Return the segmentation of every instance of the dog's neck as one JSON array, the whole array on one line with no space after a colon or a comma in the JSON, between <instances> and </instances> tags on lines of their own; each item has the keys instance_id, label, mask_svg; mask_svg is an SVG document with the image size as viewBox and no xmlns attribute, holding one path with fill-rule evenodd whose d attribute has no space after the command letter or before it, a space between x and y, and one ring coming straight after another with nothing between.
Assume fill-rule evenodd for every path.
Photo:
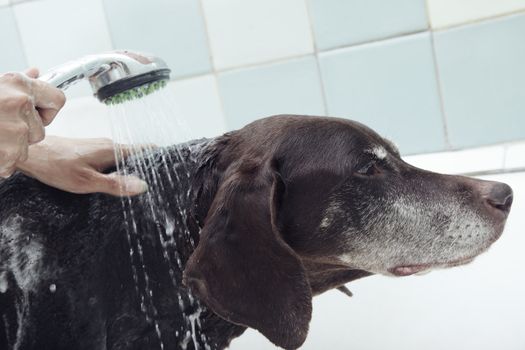
<instances>
[{"instance_id":1,"label":"dog's neck","mask_svg":"<svg viewBox=\"0 0 525 350\"><path fill-rule=\"evenodd\" d=\"M172 222L176 223L173 235L177 252L181 261L180 265L175 267L176 283L180 286L179 291L190 301L189 292L182 284L182 270L199 241L199 235L209 209L214 198L227 165L222 158L221 154L227 146L229 136L224 136L209 140L199 140L169 148L171 164L166 168L159 167L160 177L165 182L174 178L178 180L173 193L163 192L167 205L167 215L172 217ZM352 270L339 266L334 266L314 259L304 258L303 262L307 272L313 294L318 295L330 289L339 287L350 281L369 275L360 270ZM219 349L228 345L230 340L242 334L245 328L225 321L201 305L201 323L195 328L195 332L200 333L193 339L199 339L203 334L206 338L209 346ZM193 317L196 311L194 305L183 312L186 317ZM163 174L164 169L170 169L171 174ZM170 183L165 183L164 187L169 188ZM168 256L172 255L168 248Z\"/></svg>"},{"instance_id":2,"label":"dog's neck","mask_svg":"<svg viewBox=\"0 0 525 350\"><path fill-rule=\"evenodd\" d=\"M152 261L151 266L164 266L168 273L153 276L158 281L159 291L153 291L154 296L150 298L146 297L143 303L148 304L148 299L154 301L151 306L146 305L146 311L155 305L158 313L171 309L167 314L172 318L177 318L182 327L175 331L178 336L171 342L184 345L190 349L196 345L200 348L223 349L236 337L243 333L245 327L233 324L222 319L193 298L190 291L181 283L184 266L198 244L200 232L211 204L216 193L227 163L222 159L221 154L227 146L228 137L224 136L209 140L205 139L170 147L166 151L165 156L158 155L150 160L150 164L145 164L159 176L155 185L150 181L152 195L160 197L161 204L151 209L151 203L155 204L155 199L144 195L125 204L127 212L142 213L141 217L133 219L129 214L125 219L128 231L135 226L147 233L150 239L143 241L144 261ZM313 295L318 295L330 289L339 287L350 281L368 275L361 271L348 269L340 266L334 266L305 257L304 261ZM162 302L163 294L180 297L177 305ZM134 243L132 234L131 245L138 251L135 255L135 264L140 266L139 247ZM146 290L145 280L139 276L138 291ZM162 336L171 330L163 330L163 323L150 325L161 329ZM157 186L163 190L156 193ZM188 330L192 336L188 337ZM199 321L194 321L197 316ZM155 295L159 296L157 301Z\"/></svg>"}]
</instances>

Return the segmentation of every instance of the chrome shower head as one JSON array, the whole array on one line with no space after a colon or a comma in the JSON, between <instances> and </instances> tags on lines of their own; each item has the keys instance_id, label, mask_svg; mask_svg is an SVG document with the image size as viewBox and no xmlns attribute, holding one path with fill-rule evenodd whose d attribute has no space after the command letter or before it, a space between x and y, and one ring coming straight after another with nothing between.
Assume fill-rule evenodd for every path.
<instances>
[{"instance_id":1,"label":"chrome shower head","mask_svg":"<svg viewBox=\"0 0 525 350\"><path fill-rule=\"evenodd\" d=\"M129 51L117 51L106 53L86 56L80 59L66 63L53 69L39 78L63 90L82 79L89 79L94 95L102 102L109 104L116 104L147 95L165 86L170 77L170 70L164 61L157 57Z\"/></svg>"}]
</instances>

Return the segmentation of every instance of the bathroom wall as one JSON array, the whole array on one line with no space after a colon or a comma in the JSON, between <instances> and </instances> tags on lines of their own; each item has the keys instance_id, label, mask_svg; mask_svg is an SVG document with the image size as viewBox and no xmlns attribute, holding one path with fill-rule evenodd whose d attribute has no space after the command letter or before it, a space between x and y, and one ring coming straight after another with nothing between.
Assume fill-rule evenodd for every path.
<instances>
[{"instance_id":1,"label":"bathroom wall","mask_svg":"<svg viewBox=\"0 0 525 350\"><path fill-rule=\"evenodd\" d=\"M201 136L210 136L239 127L257 118L278 113L295 113L340 116L364 122L396 142L404 154L434 152L525 139L525 0L350 0L42 0L28 1L0 0L0 72L38 66L44 71L57 64L86 54L116 49L131 49L155 53L165 59L173 70L172 93L190 127ZM105 109L90 97L89 86L84 84L67 93L70 99L64 112L48 132L76 136L109 135Z\"/></svg>"}]
</instances>

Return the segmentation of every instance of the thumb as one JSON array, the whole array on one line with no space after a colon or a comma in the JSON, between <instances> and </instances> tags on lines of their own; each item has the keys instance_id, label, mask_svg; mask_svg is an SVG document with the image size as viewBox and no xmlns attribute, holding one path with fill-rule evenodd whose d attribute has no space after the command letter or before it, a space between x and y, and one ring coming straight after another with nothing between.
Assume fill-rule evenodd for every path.
<instances>
[{"instance_id":1,"label":"thumb","mask_svg":"<svg viewBox=\"0 0 525 350\"><path fill-rule=\"evenodd\" d=\"M39 70L37 68L33 67L26 70L25 73L29 78L33 78L34 79L38 78L39 74Z\"/></svg>"},{"instance_id":2,"label":"thumb","mask_svg":"<svg viewBox=\"0 0 525 350\"><path fill-rule=\"evenodd\" d=\"M126 176L115 173L107 174L97 173L94 184L94 192L98 192L105 193L116 196L132 196L144 193L148 190L148 186L146 182L135 176L128 175Z\"/></svg>"}]
</instances>

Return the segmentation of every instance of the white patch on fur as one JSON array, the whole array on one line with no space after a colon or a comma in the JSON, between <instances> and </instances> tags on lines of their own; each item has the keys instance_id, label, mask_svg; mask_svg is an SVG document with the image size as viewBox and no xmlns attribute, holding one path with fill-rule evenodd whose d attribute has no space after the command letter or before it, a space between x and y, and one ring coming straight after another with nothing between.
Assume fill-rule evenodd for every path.
<instances>
[{"instance_id":1,"label":"white patch on fur","mask_svg":"<svg viewBox=\"0 0 525 350\"><path fill-rule=\"evenodd\" d=\"M320 227L322 229L324 229L330 226L331 222L331 221L328 217L324 217L321 222Z\"/></svg>"},{"instance_id":2,"label":"white patch on fur","mask_svg":"<svg viewBox=\"0 0 525 350\"><path fill-rule=\"evenodd\" d=\"M343 215L342 203L336 200L333 200L325 211L324 216L321 221L320 225L320 229L324 230L325 229L329 228L332 224L336 216Z\"/></svg>"},{"instance_id":3,"label":"white patch on fur","mask_svg":"<svg viewBox=\"0 0 525 350\"><path fill-rule=\"evenodd\" d=\"M399 148L396 143L388 139L384 139L385 142L389 144L389 146L393 149L398 153L400 153Z\"/></svg>"},{"instance_id":4,"label":"white patch on fur","mask_svg":"<svg viewBox=\"0 0 525 350\"><path fill-rule=\"evenodd\" d=\"M373 154L377 159L381 160L385 159L388 153L386 149L382 146L379 145L375 146L372 149L364 151L367 153Z\"/></svg>"},{"instance_id":5,"label":"white patch on fur","mask_svg":"<svg viewBox=\"0 0 525 350\"><path fill-rule=\"evenodd\" d=\"M1 271L0 274L0 293L4 293L7 291L8 287L7 274L5 271Z\"/></svg>"},{"instance_id":6,"label":"white patch on fur","mask_svg":"<svg viewBox=\"0 0 525 350\"><path fill-rule=\"evenodd\" d=\"M18 216L14 216L4 221L0 226L0 251L2 260L0 263L0 268L13 274L15 280L20 289L25 292L35 288L39 279L39 272L41 268L41 261L43 254L43 249L41 244L33 237L29 234L22 232L21 227L21 222L22 218Z\"/></svg>"}]
</instances>

